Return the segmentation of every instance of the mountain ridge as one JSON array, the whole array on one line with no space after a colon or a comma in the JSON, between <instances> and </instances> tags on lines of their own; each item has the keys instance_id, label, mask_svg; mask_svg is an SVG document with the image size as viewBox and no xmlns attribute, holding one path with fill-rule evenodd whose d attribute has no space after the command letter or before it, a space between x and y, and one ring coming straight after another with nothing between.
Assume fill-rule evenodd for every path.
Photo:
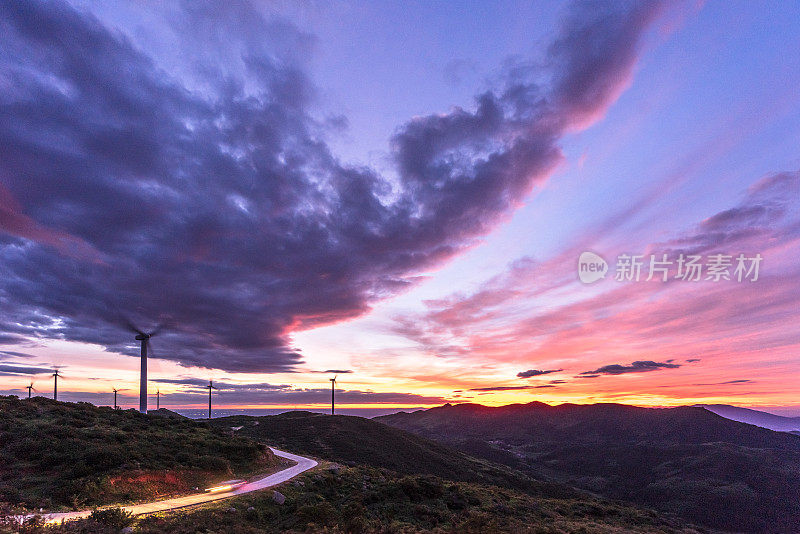
<instances>
[{"instance_id":1,"label":"mountain ridge","mask_svg":"<svg viewBox=\"0 0 800 534\"><path fill-rule=\"evenodd\" d=\"M729 420L701 407L645 408L612 403L591 405L531 403L506 407L488 407L477 404L458 404L374 418L379 421L439 441L462 451L508 465L537 477L546 477L609 497L654 507L711 527L744 532L795 532L800 520L800 436Z\"/></svg>"},{"instance_id":2,"label":"mountain ridge","mask_svg":"<svg viewBox=\"0 0 800 534\"><path fill-rule=\"evenodd\" d=\"M750 424L775 431L788 432L800 431L800 417L786 417L755 409L723 404L697 404L696 407L701 407L718 415L734 421Z\"/></svg>"}]
</instances>

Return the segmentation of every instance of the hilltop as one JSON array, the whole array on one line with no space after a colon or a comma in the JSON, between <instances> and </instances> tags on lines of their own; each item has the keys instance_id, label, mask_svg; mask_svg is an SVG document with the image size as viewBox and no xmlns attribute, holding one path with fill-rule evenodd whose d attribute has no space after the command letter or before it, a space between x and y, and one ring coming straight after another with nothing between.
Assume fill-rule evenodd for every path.
<instances>
[{"instance_id":1,"label":"hilltop","mask_svg":"<svg viewBox=\"0 0 800 534\"><path fill-rule=\"evenodd\" d=\"M800 436L777 432L729 420L698 407L655 409L612 404L550 406L540 402L496 407L473 404L447 405L433 409L378 417L378 421L427 437L474 455L500 462L538 477L548 477L612 498L625 500L681 515L694 522L728 530L755 532L793 532L800 523Z\"/></svg>"},{"instance_id":2,"label":"hilltop","mask_svg":"<svg viewBox=\"0 0 800 534\"><path fill-rule=\"evenodd\" d=\"M0 504L50 509L136 501L191 491L195 487L236 474L240 475L272 469L282 463L267 447L253 440L228 434L203 422L142 414L133 410L115 410L86 403L66 403L40 397L22 400L12 396L0 396L0 488Z\"/></svg>"},{"instance_id":3,"label":"hilltop","mask_svg":"<svg viewBox=\"0 0 800 534\"><path fill-rule=\"evenodd\" d=\"M171 410L164 408L160 408L155 410L148 410L148 416L157 416L176 419L191 419Z\"/></svg>"}]
</instances>

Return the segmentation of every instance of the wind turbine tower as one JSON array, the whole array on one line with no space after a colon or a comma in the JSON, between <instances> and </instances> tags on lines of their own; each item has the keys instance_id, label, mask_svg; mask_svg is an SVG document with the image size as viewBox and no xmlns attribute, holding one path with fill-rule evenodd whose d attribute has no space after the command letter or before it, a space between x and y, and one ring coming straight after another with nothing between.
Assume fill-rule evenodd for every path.
<instances>
[{"instance_id":1,"label":"wind turbine tower","mask_svg":"<svg viewBox=\"0 0 800 534\"><path fill-rule=\"evenodd\" d=\"M147 362L148 346L150 343L150 338L155 335L161 330L161 326L157 327L153 332L146 333L136 327L128 321L127 325L130 330L136 334L135 339L141 342L141 353L140 390L140 403L139 412L147 414Z\"/></svg>"},{"instance_id":2,"label":"wind turbine tower","mask_svg":"<svg viewBox=\"0 0 800 534\"><path fill-rule=\"evenodd\" d=\"M329 379L331 383L331 415L334 415L335 409L335 398L334 396L336 380L338 376L337 374L334 378Z\"/></svg>"},{"instance_id":3,"label":"wind turbine tower","mask_svg":"<svg viewBox=\"0 0 800 534\"><path fill-rule=\"evenodd\" d=\"M211 411L212 403L211 405L212 395L212 389L219 389L215 387L214 387L212 382L213 381L209 380L209 385L204 387L208 389L208 419L211 419Z\"/></svg>"},{"instance_id":4,"label":"wind turbine tower","mask_svg":"<svg viewBox=\"0 0 800 534\"><path fill-rule=\"evenodd\" d=\"M57 401L57 380L60 375L58 369L54 369L54 374L51 376L54 377L54 382L53 399Z\"/></svg>"},{"instance_id":5,"label":"wind turbine tower","mask_svg":"<svg viewBox=\"0 0 800 534\"><path fill-rule=\"evenodd\" d=\"M161 409L160 408L160 391L161 390L157 389L157 410Z\"/></svg>"}]
</instances>

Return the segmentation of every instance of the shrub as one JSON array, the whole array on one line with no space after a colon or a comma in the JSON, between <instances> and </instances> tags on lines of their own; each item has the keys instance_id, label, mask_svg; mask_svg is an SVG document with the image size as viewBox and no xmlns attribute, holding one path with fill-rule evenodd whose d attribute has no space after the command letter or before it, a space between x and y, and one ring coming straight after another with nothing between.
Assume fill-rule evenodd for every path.
<instances>
[{"instance_id":1,"label":"shrub","mask_svg":"<svg viewBox=\"0 0 800 534\"><path fill-rule=\"evenodd\" d=\"M132 514L116 506L115 508L99 509L94 510L90 515L90 519L98 523L112 527L116 529L121 529L134 523Z\"/></svg>"}]
</instances>

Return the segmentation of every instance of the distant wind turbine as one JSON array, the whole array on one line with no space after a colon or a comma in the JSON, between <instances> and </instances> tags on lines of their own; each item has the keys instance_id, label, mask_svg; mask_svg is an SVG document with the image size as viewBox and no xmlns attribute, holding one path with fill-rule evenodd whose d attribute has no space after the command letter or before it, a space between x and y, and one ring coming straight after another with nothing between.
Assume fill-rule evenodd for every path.
<instances>
[{"instance_id":1,"label":"distant wind turbine","mask_svg":"<svg viewBox=\"0 0 800 534\"><path fill-rule=\"evenodd\" d=\"M113 388L114 396L114 410L120 409L119 408L117 404L117 395L118 391L125 391L124 389L120 390L116 389L118 388Z\"/></svg>"},{"instance_id":2,"label":"distant wind turbine","mask_svg":"<svg viewBox=\"0 0 800 534\"><path fill-rule=\"evenodd\" d=\"M148 348L150 338L160 332L162 327L160 324L153 332L146 333L134 326L130 321L126 321L126 326L133 332L137 334L135 339L141 342L141 360L140 383L140 404L139 411L142 413L147 413L147 360Z\"/></svg>"},{"instance_id":3,"label":"distant wind turbine","mask_svg":"<svg viewBox=\"0 0 800 534\"><path fill-rule=\"evenodd\" d=\"M31 397L31 391L34 390L33 386L33 382L31 382L30 385L26 386L26 387L28 390L28 399L32 398Z\"/></svg>"},{"instance_id":4,"label":"distant wind turbine","mask_svg":"<svg viewBox=\"0 0 800 534\"><path fill-rule=\"evenodd\" d=\"M329 379L331 383L331 415L334 415L335 411L335 399L334 395L335 390L335 386L338 375L334 375L336 377Z\"/></svg>"},{"instance_id":5,"label":"distant wind turbine","mask_svg":"<svg viewBox=\"0 0 800 534\"><path fill-rule=\"evenodd\" d=\"M161 409L160 408L160 391L161 390L157 389L157 410Z\"/></svg>"},{"instance_id":6,"label":"distant wind turbine","mask_svg":"<svg viewBox=\"0 0 800 534\"><path fill-rule=\"evenodd\" d=\"M57 401L57 380L59 376L64 376L59 374L59 372L58 368L56 368L52 377L54 377L54 382L53 399Z\"/></svg>"},{"instance_id":7,"label":"distant wind turbine","mask_svg":"<svg viewBox=\"0 0 800 534\"><path fill-rule=\"evenodd\" d=\"M219 389L215 387L214 388L212 381L213 380L209 380L209 385L204 387L208 389L208 419L211 419L211 409L212 403L211 405L212 395L212 389Z\"/></svg>"}]
</instances>

